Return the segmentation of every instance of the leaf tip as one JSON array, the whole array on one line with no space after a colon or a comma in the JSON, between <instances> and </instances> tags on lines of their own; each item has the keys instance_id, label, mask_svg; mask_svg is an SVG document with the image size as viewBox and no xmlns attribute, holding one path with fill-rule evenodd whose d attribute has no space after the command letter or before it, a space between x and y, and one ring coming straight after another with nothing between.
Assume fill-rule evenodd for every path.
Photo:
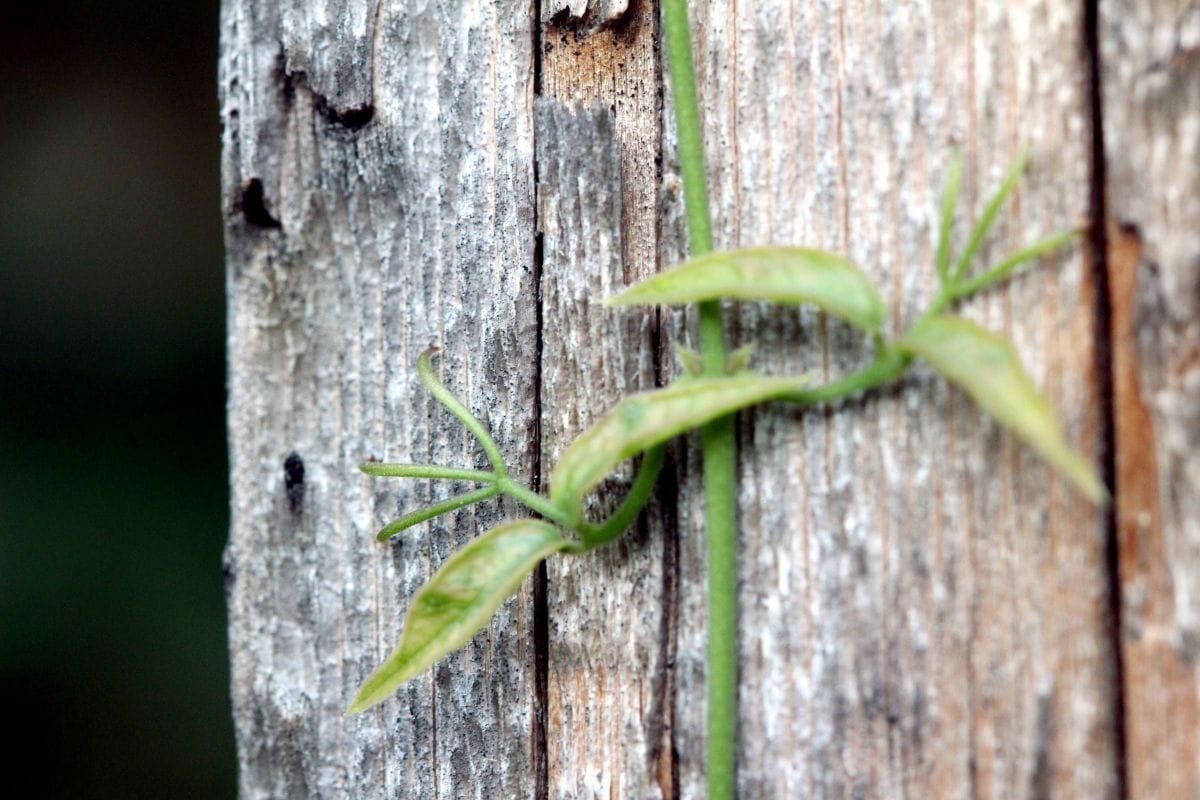
<instances>
[{"instance_id":1,"label":"leaf tip","mask_svg":"<svg viewBox=\"0 0 1200 800\"><path fill-rule=\"evenodd\" d=\"M602 298L601 304L606 307L614 307L632 305L629 299L630 289L627 288L615 294Z\"/></svg>"},{"instance_id":2,"label":"leaf tip","mask_svg":"<svg viewBox=\"0 0 1200 800\"><path fill-rule=\"evenodd\" d=\"M703 361L701 355L697 352L685 347L681 343L676 343L674 347L677 356L687 375L693 377L697 377L703 374L704 370Z\"/></svg>"},{"instance_id":3,"label":"leaf tip","mask_svg":"<svg viewBox=\"0 0 1200 800\"><path fill-rule=\"evenodd\" d=\"M749 370L752 357L756 348L756 342L752 341L736 350L728 356L726 363L726 374L731 376Z\"/></svg>"},{"instance_id":4,"label":"leaf tip","mask_svg":"<svg viewBox=\"0 0 1200 800\"><path fill-rule=\"evenodd\" d=\"M432 344L418 356L417 363L418 373L422 375L423 380L426 380L425 372L432 375L432 358L436 355L440 354L442 348L438 345Z\"/></svg>"},{"instance_id":5,"label":"leaf tip","mask_svg":"<svg viewBox=\"0 0 1200 800\"><path fill-rule=\"evenodd\" d=\"M345 714L346 718L356 715L365 711L382 701L383 698L373 698L365 693L365 689L360 691L348 708Z\"/></svg>"},{"instance_id":6,"label":"leaf tip","mask_svg":"<svg viewBox=\"0 0 1200 800\"><path fill-rule=\"evenodd\" d=\"M1107 507L1111 502L1111 496L1104 484L1091 468L1077 475L1069 476L1076 487L1088 499L1101 508Z\"/></svg>"}]
</instances>

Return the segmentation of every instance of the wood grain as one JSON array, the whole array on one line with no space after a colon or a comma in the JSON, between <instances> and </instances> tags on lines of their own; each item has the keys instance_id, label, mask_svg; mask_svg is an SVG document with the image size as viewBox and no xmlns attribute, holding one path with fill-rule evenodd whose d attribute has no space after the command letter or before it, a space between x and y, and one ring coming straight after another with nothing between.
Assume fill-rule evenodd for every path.
<instances>
[{"instance_id":1,"label":"wood grain","mask_svg":"<svg viewBox=\"0 0 1200 800\"><path fill-rule=\"evenodd\" d=\"M1130 798L1200 798L1200 572L1200 244L1195 233L1200 222L1200 5L1182 0L1159 0L1136 5L1101 2L1100 30L1104 125L1108 186L1112 327L1114 350L1117 503Z\"/></svg>"},{"instance_id":2,"label":"wood grain","mask_svg":"<svg viewBox=\"0 0 1200 800\"><path fill-rule=\"evenodd\" d=\"M957 242L1008 164L1028 145L1033 166L980 257L990 263L1040 236L1088 222L1093 126L1103 121L1110 249L1094 262L1073 246L961 311L1012 339L1078 448L1099 464L1104 436L1102 393L1113 380L1120 587L1106 562L1107 519L935 374L918 367L899 387L825 409L765 408L740 416L740 798L1117 798L1128 774L1128 797L1200 797L1200 403L1200 253L1194 231L1200 216L1200 12L1186 0L1100 4L1101 108L1090 107L1083 4L1052 0L987 3L976 0L723 0L691 6L718 245L805 244L846 253L881 285L898 335L933 296L936 213L952 147L962 148L967 171ZM680 189L656 5L648 0L277 3L225 0L222 11L223 206L228 251L232 529L227 561L235 718L242 797L703 798L704 792L705 543L696 437L677 443L660 495L626 539L584 559L555 558L546 567L545 641L534 639L536 608L527 586L472 643L367 715L343 716L362 678L392 650L408 599L455 547L518 509L492 502L414 529L387 547L371 537L387 520L458 487L362 478L354 467L367 456L483 467L483 452L419 386L412 363L430 343L444 346L437 368L494 433L521 479L544 478L565 446L622 395L674 376L673 343L694 341L695 318L674 310L602 310L597 298L684 258ZM728 307L731 345L757 340L756 369L830 379L870 360L870 344L851 328L813 312L748 303ZM590 511L613 507L633 474L628 466L599 489ZM1097 372L1107 344L1093 333L1111 323L1113 373ZM1111 608L1120 588L1120 642Z\"/></svg>"},{"instance_id":3,"label":"wood grain","mask_svg":"<svg viewBox=\"0 0 1200 800\"><path fill-rule=\"evenodd\" d=\"M567 445L626 393L654 386L658 357L657 316L653 309L604 309L598 301L656 270L660 132L656 10L650 2L634 2L604 28L589 24L590 17L558 13L552 3L542 31L542 88L545 98L538 114L539 227L543 237L542 449L545 476ZM657 798L674 796L671 652L672 647L673 497L664 506L655 504L633 531L613 545L585 557L548 561L548 796L555 798ZM597 492L591 510L595 516L613 508L627 488L633 473L627 468Z\"/></svg>"},{"instance_id":4,"label":"wood grain","mask_svg":"<svg viewBox=\"0 0 1200 800\"><path fill-rule=\"evenodd\" d=\"M484 464L478 445L420 387L412 365L430 343L444 347L438 366L446 381L489 425L519 476L531 473L536 311L532 118L534 14L525 2L277 4L229 0L223 6L221 81L230 332L230 423L233 519L228 561L234 707L243 798L333 798L356 797L486 798L531 796L533 650L530 594L523 590L471 644L370 712L347 719L344 712L362 679L396 646L403 612L414 592L455 547L505 515L494 503L416 528L391 546L378 545L371 534L398 513L451 491L445 484L373 480L357 474L356 464L369 456L470 466Z\"/></svg>"},{"instance_id":5,"label":"wood grain","mask_svg":"<svg viewBox=\"0 0 1200 800\"><path fill-rule=\"evenodd\" d=\"M1113 656L1101 515L941 380L920 369L899 390L811 413L772 407L741 417L741 662L739 784L741 797L1115 797L1116 789ZM936 211L952 146L962 147L966 164L965 207L972 212L1025 145L1032 146L1033 169L982 256L991 261L1038 236L1081 223L1088 204L1088 124L1078 5L1059 2L986 3L728 2L692 6L719 248L770 242L806 244L844 252L867 270L889 294L897 333L932 298ZM969 316L1010 336L1067 426L1071 442L1088 454L1097 453L1097 387L1090 347L1094 300L1079 249L1073 249L962 310ZM693 479L683 485L677 716L681 796L702 797L704 604L699 488ZM869 357L870 347L852 329L818 315L745 304L733 311L737 341L759 341L759 369L841 375Z\"/></svg>"},{"instance_id":6,"label":"wood grain","mask_svg":"<svg viewBox=\"0 0 1200 800\"><path fill-rule=\"evenodd\" d=\"M663 592L664 534L656 517L651 515L617 543L582 557L555 559L547 563L549 620L548 655L548 739L549 796L561 798L659 797L658 764L668 709ZM543 464L554 464L570 442L603 414L624 393L653 385L651 334L654 310L630 314L600 306L599 301L624 285L621 255L621 188L614 115L603 105L575 112L549 98L539 108L537 123L539 182L539 222L543 235L543 326L542 399ZM599 521L628 489L633 473L627 468L604 484L589 504L589 516Z\"/></svg>"}]
</instances>

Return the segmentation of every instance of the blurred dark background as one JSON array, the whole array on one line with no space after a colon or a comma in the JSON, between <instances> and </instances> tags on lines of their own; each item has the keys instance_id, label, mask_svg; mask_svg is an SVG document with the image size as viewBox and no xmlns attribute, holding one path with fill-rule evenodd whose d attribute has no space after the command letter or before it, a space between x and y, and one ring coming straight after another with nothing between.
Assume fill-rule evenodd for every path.
<instances>
[{"instance_id":1,"label":"blurred dark background","mask_svg":"<svg viewBox=\"0 0 1200 800\"><path fill-rule=\"evenodd\" d=\"M229 798L236 793L221 564L228 517L224 418L224 304L219 182L219 128L216 97L218 3L93 2L76 4L15 4L0 21L0 427L0 694L16 744L2 748L10 789L18 774L32 777L36 797Z\"/></svg>"}]
</instances>

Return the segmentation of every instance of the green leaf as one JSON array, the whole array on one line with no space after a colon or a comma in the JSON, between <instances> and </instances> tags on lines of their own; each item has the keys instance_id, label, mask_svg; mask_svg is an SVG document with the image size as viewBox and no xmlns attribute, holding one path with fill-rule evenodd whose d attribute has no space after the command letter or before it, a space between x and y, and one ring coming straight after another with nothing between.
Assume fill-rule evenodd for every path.
<instances>
[{"instance_id":1,"label":"green leaf","mask_svg":"<svg viewBox=\"0 0 1200 800\"><path fill-rule=\"evenodd\" d=\"M374 461L369 461L361 464L359 468L365 474L376 477L424 478L487 482L495 482L496 478L494 473L434 465L389 463Z\"/></svg>"},{"instance_id":2,"label":"green leaf","mask_svg":"<svg viewBox=\"0 0 1200 800\"><path fill-rule=\"evenodd\" d=\"M500 493L501 489L495 485L490 485L466 494L458 495L405 515L384 527L377 535L378 541L386 541L413 526L466 506L489 499Z\"/></svg>"},{"instance_id":3,"label":"green leaf","mask_svg":"<svg viewBox=\"0 0 1200 800\"><path fill-rule=\"evenodd\" d=\"M961 186L962 162L961 154L955 151L952 157L945 191L943 195L936 260L936 268L942 285L949 283L951 252L950 238L953 221Z\"/></svg>"},{"instance_id":4,"label":"green leaf","mask_svg":"<svg viewBox=\"0 0 1200 800\"><path fill-rule=\"evenodd\" d=\"M1021 364L1014 348L1008 341L961 317L942 315L928 318L915 325L896 345L900 350L924 359L949 380L962 388L982 407L1029 444L1048 462L1060 471L1088 497L1098 503L1106 501L1106 491L1090 465L1070 448L1047 402L1039 393Z\"/></svg>"},{"instance_id":5,"label":"green leaf","mask_svg":"<svg viewBox=\"0 0 1200 800\"><path fill-rule=\"evenodd\" d=\"M840 256L819 250L795 247L761 247L709 254L693 259L650 278L605 301L609 305L658 304L680 304L721 299L762 300L788 304L812 304L870 333L880 331L886 315L886 307L868 278L857 266Z\"/></svg>"},{"instance_id":6,"label":"green leaf","mask_svg":"<svg viewBox=\"0 0 1200 800\"><path fill-rule=\"evenodd\" d=\"M694 377L702 375L704 371L704 366L700 354L695 351L676 343L674 347L681 364L687 374Z\"/></svg>"},{"instance_id":7,"label":"green leaf","mask_svg":"<svg viewBox=\"0 0 1200 800\"><path fill-rule=\"evenodd\" d=\"M743 408L793 393L808 385L807 378L770 378L749 372L733 376L685 378L662 389L631 395L622 401L596 424L578 437L565 452L551 474L551 500L561 509L573 515L580 506L583 496L624 460L682 433Z\"/></svg>"},{"instance_id":8,"label":"green leaf","mask_svg":"<svg viewBox=\"0 0 1200 800\"><path fill-rule=\"evenodd\" d=\"M757 342L751 342L737 349L730 354L727 360L725 373L728 375L735 375L748 370Z\"/></svg>"},{"instance_id":9,"label":"green leaf","mask_svg":"<svg viewBox=\"0 0 1200 800\"><path fill-rule=\"evenodd\" d=\"M389 659L366 680L347 713L358 713L390 697L397 688L467 642L484 627L497 608L516 591L523 579L546 557L571 545L551 525L537 520L523 519L500 526L473 540L453 555L417 594L406 616L401 643Z\"/></svg>"},{"instance_id":10,"label":"green leaf","mask_svg":"<svg viewBox=\"0 0 1200 800\"><path fill-rule=\"evenodd\" d=\"M1022 265L1045 254L1058 250L1083 235L1081 230L1069 230L1047 237L1019 251L978 277L958 284L954 289L954 299L963 299L1002 280Z\"/></svg>"},{"instance_id":11,"label":"green leaf","mask_svg":"<svg viewBox=\"0 0 1200 800\"><path fill-rule=\"evenodd\" d=\"M995 221L1001 208L1013 191L1028 166L1030 159L1029 151L1027 149L1009 169L996 192L988 202L983 213L973 229L967 247L960 256L951 274L952 280L959 281L967 274L969 265Z\"/></svg>"}]
</instances>

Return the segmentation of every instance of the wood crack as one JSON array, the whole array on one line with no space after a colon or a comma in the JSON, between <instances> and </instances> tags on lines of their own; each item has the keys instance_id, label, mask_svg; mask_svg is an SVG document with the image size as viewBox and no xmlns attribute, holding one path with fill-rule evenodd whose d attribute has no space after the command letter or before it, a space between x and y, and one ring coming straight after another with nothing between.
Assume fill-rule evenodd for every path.
<instances>
[{"instance_id":1,"label":"wood crack","mask_svg":"<svg viewBox=\"0 0 1200 800\"><path fill-rule=\"evenodd\" d=\"M535 800L549 800L549 757L547 723L549 688L549 639L548 572L544 562L534 571L533 584L534 687L532 741L535 790ZM536 124L530 124L533 131L533 219L532 234L535 238L532 281L535 292L534 396L530 442L533 469L532 486L537 491L543 491L542 438L542 367L544 351L544 317L542 284L544 253L539 200L541 188L538 154L538 130ZM533 0L531 25L534 74L533 78L535 99L541 95L543 69L540 0Z\"/></svg>"},{"instance_id":2,"label":"wood crack","mask_svg":"<svg viewBox=\"0 0 1200 800\"><path fill-rule=\"evenodd\" d=\"M1089 227L1087 238L1093 290L1093 365L1098 396L1099 438L1098 454L1101 478L1112 499L1100 514L1108 592L1108 642L1111 650L1113 747L1117 798L1128 799L1125 668L1122 640L1122 611L1120 550L1117 521L1120 501L1116 477L1116 411L1114 399L1115 379L1113 368L1113 321L1108 252L1107 164L1105 152L1101 55L1099 39L1099 0L1086 0L1083 18L1083 43L1086 74L1089 147Z\"/></svg>"}]
</instances>

